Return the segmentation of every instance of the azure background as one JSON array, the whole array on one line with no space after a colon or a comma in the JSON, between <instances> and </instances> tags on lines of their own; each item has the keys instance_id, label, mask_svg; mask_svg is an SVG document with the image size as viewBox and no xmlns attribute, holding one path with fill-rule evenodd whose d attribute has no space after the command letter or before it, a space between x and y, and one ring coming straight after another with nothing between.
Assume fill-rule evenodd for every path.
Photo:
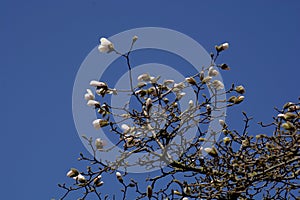
<instances>
[{"instance_id":1,"label":"azure background","mask_svg":"<svg viewBox=\"0 0 300 200\"><path fill-rule=\"evenodd\" d=\"M141 1L59 0L46 1L28 0L1 0L0 5L0 76L1 96L0 100L1 112L1 135L0 198L17 200L22 199L48 199L61 197L62 191L56 185L67 180L65 173L73 166L83 169L85 165L77 161L79 151L88 154L79 138L73 123L71 101L73 83L78 69L86 56L99 42L99 38L103 36L108 37L128 29L151 26L173 29L188 35L200 43L208 52L213 51L214 45L227 41L230 43L230 49L223 54L219 61L228 63L232 70L228 72L222 72L223 80L228 88L232 82L245 85L247 91L245 102L235 108L228 109L228 123L237 129L242 129L241 118L241 110L256 118L251 124L254 135L258 129L257 121L270 122L276 113L273 109L274 106L280 107L287 101L296 101L299 96L299 81L300 69L299 64L300 36L300 2L295 0L283 1L278 0L252 1L181 1L177 0L167 1ZM113 192L119 192L113 180L106 179L105 182L111 187Z\"/></svg>"}]
</instances>

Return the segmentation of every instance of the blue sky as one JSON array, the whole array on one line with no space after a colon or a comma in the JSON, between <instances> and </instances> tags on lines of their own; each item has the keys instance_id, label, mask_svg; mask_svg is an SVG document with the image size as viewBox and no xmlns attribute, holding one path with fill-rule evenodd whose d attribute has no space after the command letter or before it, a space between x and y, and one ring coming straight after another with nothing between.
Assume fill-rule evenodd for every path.
<instances>
[{"instance_id":1,"label":"blue sky","mask_svg":"<svg viewBox=\"0 0 300 200\"><path fill-rule=\"evenodd\" d=\"M129 29L150 26L170 28L186 34L199 42L209 52L213 50L214 45L226 41L230 42L230 50L219 59L228 63L233 70L222 74L225 85L229 86L233 82L244 85L247 91L245 102L238 107L230 110L228 120L237 129L241 128L240 119L242 109L255 117L255 121L271 122L274 106L282 106L285 101L296 101L299 96L299 80L300 70L298 63L300 44L300 2L295 0L285 2L277 0L259 1L212 1L208 2L195 0L186 2L177 0L169 1L111 1L89 0L39 1L35 0L19 1L2 0L0 4L0 47L1 121L1 174L1 199L48 199L59 196L62 192L56 187L57 183L66 181L65 172L72 166L85 167L76 160L79 152L87 153L78 136L73 122L72 111L72 89L76 74L82 61L97 44L101 36L110 36ZM253 122L253 131L257 125Z\"/></svg>"}]
</instances>

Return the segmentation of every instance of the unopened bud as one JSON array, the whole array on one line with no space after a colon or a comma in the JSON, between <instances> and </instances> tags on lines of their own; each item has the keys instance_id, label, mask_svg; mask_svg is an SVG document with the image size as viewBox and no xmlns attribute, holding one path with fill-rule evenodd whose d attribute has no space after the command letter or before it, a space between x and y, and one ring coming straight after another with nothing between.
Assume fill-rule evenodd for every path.
<instances>
[{"instance_id":1,"label":"unopened bud","mask_svg":"<svg viewBox=\"0 0 300 200\"><path fill-rule=\"evenodd\" d=\"M214 147L212 148L204 148L204 151L210 155L214 157L217 157L218 155L217 151Z\"/></svg>"},{"instance_id":2,"label":"unopened bud","mask_svg":"<svg viewBox=\"0 0 300 200\"><path fill-rule=\"evenodd\" d=\"M150 185L147 187L147 197L150 198L152 197L152 191L153 193L152 188Z\"/></svg>"},{"instance_id":3,"label":"unopened bud","mask_svg":"<svg viewBox=\"0 0 300 200\"><path fill-rule=\"evenodd\" d=\"M231 96L227 101L231 103L234 103L237 97L235 96Z\"/></svg>"},{"instance_id":4,"label":"unopened bud","mask_svg":"<svg viewBox=\"0 0 300 200\"><path fill-rule=\"evenodd\" d=\"M86 181L85 177L82 175L80 174L76 177L73 178L75 179L81 183L85 183Z\"/></svg>"},{"instance_id":5,"label":"unopened bud","mask_svg":"<svg viewBox=\"0 0 300 200\"><path fill-rule=\"evenodd\" d=\"M224 43L218 46L215 46L216 50L219 52L223 51L229 48L229 43Z\"/></svg>"},{"instance_id":6,"label":"unopened bud","mask_svg":"<svg viewBox=\"0 0 300 200\"><path fill-rule=\"evenodd\" d=\"M104 127L108 125L109 124L107 120L101 119L97 119L93 121L93 125L96 130L101 129L99 128Z\"/></svg>"},{"instance_id":7,"label":"unopened bud","mask_svg":"<svg viewBox=\"0 0 300 200\"><path fill-rule=\"evenodd\" d=\"M288 120L287 122L282 124L282 127L287 130L295 130L295 126L290 122Z\"/></svg>"},{"instance_id":8,"label":"unopened bud","mask_svg":"<svg viewBox=\"0 0 300 200\"><path fill-rule=\"evenodd\" d=\"M224 137L223 140L224 144L226 145L230 143L231 139L228 137Z\"/></svg>"},{"instance_id":9,"label":"unopened bud","mask_svg":"<svg viewBox=\"0 0 300 200\"><path fill-rule=\"evenodd\" d=\"M116 172L116 176L119 182L122 183L123 183L123 179L121 173L120 172Z\"/></svg>"},{"instance_id":10,"label":"unopened bud","mask_svg":"<svg viewBox=\"0 0 300 200\"><path fill-rule=\"evenodd\" d=\"M226 64L224 63L218 66L223 70L230 70L230 67Z\"/></svg>"},{"instance_id":11,"label":"unopened bud","mask_svg":"<svg viewBox=\"0 0 300 200\"><path fill-rule=\"evenodd\" d=\"M68 170L67 176L72 178L78 176L79 174L78 170L74 168L71 168L69 172Z\"/></svg>"},{"instance_id":12,"label":"unopened bud","mask_svg":"<svg viewBox=\"0 0 300 200\"><path fill-rule=\"evenodd\" d=\"M210 67L208 73L209 76L212 77L216 76L220 73L212 67Z\"/></svg>"},{"instance_id":13,"label":"unopened bud","mask_svg":"<svg viewBox=\"0 0 300 200\"><path fill-rule=\"evenodd\" d=\"M192 85L196 85L197 84L196 80L192 77L189 77L185 79L188 83Z\"/></svg>"},{"instance_id":14,"label":"unopened bud","mask_svg":"<svg viewBox=\"0 0 300 200\"><path fill-rule=\"evenodd\" d=\"M241 84L239 87L238 85L235 89L235 91L239 93L240 94L244 94L245 93L245 89Z\"/></svg>"},{"instance_id":15,"label":"unopened bud","mask_svg":"<svg viewBox=\"0 0 300 200\"><path fill-rule=\"evenodd\" d=\"M288 103L284 104L283 108L286 109L295 104L292 102L286 102Z\"/></svg>"},{"instance_id":16,"label":"unopened bud","mask_svg":"<svg viewBox=\"0 0 300 200\"><path fill-rule=\"evenodd\" d=\"M219 123L223 128L225 125L225 121L221 119L220 118Z\"/></svg>"},{"instance_id":17,"label":"unopened bud","mask_svg":"<svg viewBox=\"0 0 300 200\"><path fill-rule=\"evenodd\" d=\"M132 41L134 43L138 40L138 36L133 36Z\"/></svg>"},{"instance_id":18,"label":"unopened bud","mask_svg":"<svg viewBox=\"0 0 300 200\"><path fill-rule=\"evenodd\" d=\"M238 96L235 100L234 103L237 104L241 103L244 99L246 97L242 96Z\"/></svg>"}]
</instances>

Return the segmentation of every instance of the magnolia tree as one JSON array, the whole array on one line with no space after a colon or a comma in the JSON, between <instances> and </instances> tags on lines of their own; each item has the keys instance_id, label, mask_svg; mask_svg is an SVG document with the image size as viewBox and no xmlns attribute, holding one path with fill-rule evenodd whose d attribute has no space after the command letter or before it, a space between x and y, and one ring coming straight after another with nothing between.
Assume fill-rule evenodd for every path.
<instances>
[{"instance_id":1,"label":"magnolia tree","mask_svg":"<svg viewBox=\"0 0 300 200\"><path fill-rule=\"evenodd\" d=\"M96 80L90 82L91 87L84 96L88 105L97 112L98 119L94 120L90 125L97 129L104 129L105 133L117 136L118 140L113 147L108 147L100 134L98 138L83 136L91 149L92 155L87 157L81 153L79 159L87 162L87 170L82 170L71 168L67 176L72 179L72 183L58 185L65 191L60 199L66 199L73 193L77 193L82 200L90 196L94 199L227 199L299 199L300 185L300 154L299 150L300 140L299 134L300 102L288 102L281 108L275 109L277 113L270 124L261 124L263 134L249 133L249 123L252 118L243 111L244 122L242 131L237 131L224 121L225 113L217 111L240 104L244 99L245 87L233 85L226 91L223 84L217 77L220 70L230 70L229 66L225 64L217 64L217 59L222 52L228 49L229 44L225 43L215 47L216 52L211 54L211 63L198 73L186 78L179 83L172 80L161 80L159 76L153 76L147 72L133 78L130 60L132 48L138 38L134 35L130 50L125 53L120 53L109 40L102 38L98 48L101 53L115 53L125 58L129 74L130 89L124 90L116 88L111 88L107 83ZM123 92L131 96L130 101L120 107L113 107L105 97L109 95L118 95ZM138 166L146 170L155 169L155 173L151 173L141 182L142 176L137 178L127 169ZM119 182L119 186L112 191L105 189L104 177L109 177ZM117 147L119 153L113 161L103 160L101 155L111 151ZM192 89L195 99L181 102L187 88ZM220 128L209 130L208 126L212 121L216 121ZM129 159L142 152L140 157ZM196 133L190 137L189 130ZM138 84L134 85L134 79L138 79Z\"/></svg>"}]
</instances>

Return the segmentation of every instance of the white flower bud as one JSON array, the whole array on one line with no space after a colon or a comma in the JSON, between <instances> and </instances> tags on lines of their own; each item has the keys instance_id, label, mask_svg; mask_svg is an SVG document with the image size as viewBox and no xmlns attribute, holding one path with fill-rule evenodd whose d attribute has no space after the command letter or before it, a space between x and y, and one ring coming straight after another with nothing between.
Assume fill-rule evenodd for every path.
<instances>
[{"instance_id":1,"label":"white flower bud","mask_svg":"<svg viewBox=\"0 0 300 200\"><path fill-rule=\"evenodd\" d=\"M81 183L85 183L86 181L86 179L83 175L79 174L78 176L73 178L73 179L77 180Z\"/></svg>"},{"instance_id":2,"label":"white flower bud","mask_svg":"<svg viewBox=\"0 0 300 200\"><path fill-rule=\"evenodd\" d=\"M224 84L219 80L215 80L212 82L212 86L217 90L225 89L224 88Z\"/></svg>"},{"instance_id":3,"label":"white flower bud","mask_svg":"<svg viewBox=\"0 0 300 200\"><path fill-rule=\"evenodd\" d=\"M134 43L138 40L138 36L133 36L132 41Z\"/></svg>"},{"instance_id":4,"label":"white flower bud","mask_svg":"<svg viewBox=\"0 0 300 200\"><path fill-rule=\"evenodd\" d=\"M223 50L225 50L229 48L229 43L224 43L221 45Z\"/></svg>"},{"instance_id":5,"label":"white flower bud","mask_svg":"<svg viewBox=\"0 0 300 200\"><path fill-rule=\"evenodd\" d=\"M239 87L238 85L235 89L235 91L241 94L244 94L245 93L245 89L241 84Z\"/></svg>"},{"instance_id":6,"label":"white flower bud","mask_svg":"<svg viewBox=\"0 0 300 200\"><path fill-rule=\"evenodd\" d=\"M130 114L124 113L126 114L121 114L120 116L125 119L126 119L130 118Z\"/></svg>"},{"instance_id":7,"label":"white flower bud","mask_svg":"<svg viewBox=\"0 0 300 200\"><path fill-rule=\"evenodd\" d=\"M232 140L228 137L224 137L223 140L223 141L226 145L230 143L229 142Z\"/></svg>"},{"instance_id":8,"label":"white flower bud","mask_svg":"<svg viewBox=\"0 0 300 200\"><path fill-rule=\"evenodd\" d=\"M104 145L104 141L102 139L98 138L95 140L95 146L97 150L103 150Z\"/></svg>"},{"instance_id":9,"label":"white flower bud","mask_svg":"<svg viewBox=\"0 0 300 200\"><path fill-rule=\"evenodd\" d=\"M146 101L146 107L148 108L152 106L152 102L151 98L148 98Z\"/></svg>"},{"instance_id":10,"label":"white flower bud","mask_svg":"<svg viewBox=\"0 0 300 200\"><path fill-rule=\"evenodd\" d=\"M219 122L222 127L224 127L225 123L225 121L221 119L220 118Z\"/></svg>"},{"instance_id":11,"label":"white flower bud","mask_svg":"<svg viewBox=\"0 0 300 200\"><path fill-rule=\"evenodd\" d=\"M98 87L102 88L103 87L107 88L107 84L103 82L95 81L97 80L93 80L91 81L90 82L90 86Z\"/></svg>"},{"instance_id":12,"label":"white flower bud","mask_svg":"<svg viewBox=\"0 0 300 200\"><path fill-rule=\"evenodd\" d=\"M202 79L202 83L207 84L205 83L211 82L209 81L213 78L211 76L207 76Z\"/></svg>"},{"instance_id":13,"label":"white flower bud","mask_svg":"<svg viewBox=\"0 0 300 200\"><path fill-rule=\"evenodd\" d=\"M78 176L79 174L78 170L74 168L71 168L69 172L68 170L67 176L72 178Z\"/></svg>"},{"instance_id":14,"label":"white flower bud","mask_svg":"<svg viewBox=\"0 0 300 200\"><path fill-rule=\"evenodd\" d=\"M96 130L101 129L99 128L104 127L108 125L108 121L107 121L103 119L97 119L93 121L93 125Z\"/></svg>"},{"instance_id":15,"label":"white flower bud","mask_svg":"<svg viewBox=\"0 0 300 200\"><path fill-rule=\"evenodd\" d=\"M204 151L210 155L214 157L218 156L217 150L213 147L214 148L204 148Z\"/></svg>"},{"instance_id":16,"label":"white flower bud","mask_svg":"<svg viewBox=\"0 0 300 200\"><path fill-rule=\"evenodd\" d=\"M188 83L192 85L196 85L197 84L196 80L192 77L187 77L189 78L185 78L185 79Z\"/></svg>"},{"instance_id":17,"label":"white flower bud","mask_svg":"<svg viewBox=\"0 0 300 200\"><path fill-rule=\"evenodd\" d=\"M113 51L114 51L114 47L112 43L112 41L111 43L108 39L104 38L101 38L100 41L100 45L98 46L98 50L102 53L109 53Z\"/></svg>"},{"instance_id":18,"label":"white flower bud","mask_svg":"<svg viewBox=\"0 0 300 200\"><path fill-rule=\"evenodd\" d=\"M212 77L216 76L220 73L212 67L210 67L208 73L209 76Z\"/></svg>"},{"instance_id":19,"label":"white flower bud","mask_svg":"<svg viewBox=\"0 0 300 200\"><path fill-rule=\"evenodd\" d=\"M190 100L189 102L189 106L190 108L194 106L194 104L193 100Z\"/></svg>"},{"instance_id":20,"label":"white flower bud","mask_svg":"<svg viewBox=\"0 0 300 200\"><path fill-rule=\"evenodd\" d=\"M120 172L116 172L116 176L119 181L119 182L123 183L123 180L122 176Z\"/></svg>"},{"instance_id":21,"label":"white flower bud","mask_svg":"<svg viewBox=\"0 0 300 200\"><path fill-rule=\"evenodd\" d=\"M96 108L100 107L100 102L99 102L95 100L88 100L87 105L92 107L96 107Z\"/></svg>"},{"instance_id":22,"label":"white flower bud","mask_svg":"<svg viewBox=\"0 0 300 200\"><path fill-rule=\"evenodd\" d=\"M84 96L85 100L89 101L87 100L94 100L95 98L95 97L91 90L89 89L87 89L87 94L86 92Z\"/></svg>"}]
</instances>

